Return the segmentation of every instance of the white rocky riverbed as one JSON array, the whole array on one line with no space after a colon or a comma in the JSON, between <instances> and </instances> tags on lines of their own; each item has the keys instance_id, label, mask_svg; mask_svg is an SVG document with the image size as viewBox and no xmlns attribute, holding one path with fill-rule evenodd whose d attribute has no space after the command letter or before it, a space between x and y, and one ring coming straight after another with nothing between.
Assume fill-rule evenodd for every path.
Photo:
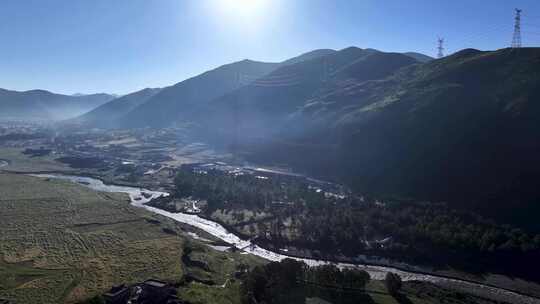
<instances>
[{"instance_id":1,"label":"white rocky riverbed","mask_svg":"<svg viewBox=\"0 0 540 304\"><path fill-rule=\"evenodd\" d=\"M140 188L105 184L100 180L88 177L73 176L54 174L30 174L36 177L69 180L98 191L127 193L133 206L146 209L151 212L200 229L246 252L271 261L278 261L290 257L281 253L270 251L253 244L247 240L243 240L219 224L195 215L179 213L173 213L153 207L144 204L161 196L168 196L170 193L149 190ZM477 283L434 275L402 270L402 265L399 265L400 269L390 266L377 266L358 263L339 263L337 267L346 268L355 268L367 271L373 279L382 280L389 271L401 276L404 281L415 280L429 282L484 297L520 304L536 303L540 304L540 300L503 289ZM292 257L297 260L302 261L311 266L321 265L331 263L330 261Z\"/></svg>"},{"instance_id":2,"label":"white rocky riverbed","mask_svg":"<svg viewBox=\"0 0 540 304\"><path fill-rule=\"evenodd\" d=\"M0 160L0 168L7 166L8 166L9 163L8 162L4 160Z\"/></svg>"}]
</instances>

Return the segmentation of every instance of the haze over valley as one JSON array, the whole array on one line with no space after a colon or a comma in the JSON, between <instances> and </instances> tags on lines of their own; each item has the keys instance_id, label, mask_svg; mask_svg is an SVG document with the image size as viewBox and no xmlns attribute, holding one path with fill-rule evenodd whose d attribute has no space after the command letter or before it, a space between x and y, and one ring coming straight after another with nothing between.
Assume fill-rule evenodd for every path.
<instances>
[{"instance_id":1,"label":"haze over valley","mask_svg":"<svg viewBox=\"0 0 540 304\"><path fill-rule=\"evenodd\" d=\"M496 2L489 9L495 21L513 24L512 43L501 43L491 34L503 31L499 25L478 35L484 39L465 43L468 29L488 17L463 19L454 3L413 3L417 10L392 3L337 1L335 10L323 2L290 4L280 1L207 0L195 3L173 1L64 3L71 10L24 1L7 3L4 10L21 15L21 19L4 16L11 27L5 31L7 41L22 43L20 50L0 49L0 62L12 76L0 76L0 274L0 304L15 303L250 303L415 303L540 303L540 276L536 267L540 254L540 191L536 182L540 179L540 53L533 30L535 17L527 13L538 5L522 0L523 9ZM439 19L426 18L426 22L455 40L433 39L427 48L419 35L428 31L414 20L406 24L405 16L420 18L434 12ZM358 28L358 23L371 27L383 16L395 20L401 28ZM43 52L28 57L28 49L41 42ZM19 33L36 34L35 41L17 39ZM39 16L46 16L43 27L33 22ZM442 23L462 19L454 28ZM403 39L413 31L417 39ZM325 28L326 18L334 24Z\"/></svg>"}]
</instances>

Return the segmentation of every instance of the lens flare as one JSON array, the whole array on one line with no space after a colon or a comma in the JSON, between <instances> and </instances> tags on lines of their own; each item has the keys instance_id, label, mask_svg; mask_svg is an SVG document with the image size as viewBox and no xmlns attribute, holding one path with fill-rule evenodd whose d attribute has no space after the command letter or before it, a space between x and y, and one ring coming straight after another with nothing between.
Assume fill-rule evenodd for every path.
<instances>
[{"instance_id":1,"label":"lens flare","mask_svg":"<svg viewBox=\"0 0 540 304\"><path fill-rule=\"evenodd\" d=\"M248 19L254 19L263 14L270 0L216 0L218 6L220 10L231 17L235 18Z\"/></svg>"}]
</instances>

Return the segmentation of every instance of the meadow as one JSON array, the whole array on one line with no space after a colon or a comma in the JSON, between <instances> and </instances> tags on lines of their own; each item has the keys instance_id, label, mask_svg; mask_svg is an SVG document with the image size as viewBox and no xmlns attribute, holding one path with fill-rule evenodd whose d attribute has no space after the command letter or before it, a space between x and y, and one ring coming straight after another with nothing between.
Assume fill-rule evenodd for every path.
<instances>
[{"instance_id":1,"label":"meadow","mask_svg":"<svg viewBox=\"0 0 540 304\"><path fill-rule=\"evenodd\" d=\"M0 147L0 160L4 160L8 162L9 165L1 168L1 170L7 171L24 172L53 171L69 171L73 170L69 166L54 160L59 156L54 154L43 156L32 156L23 154L24 149L20 148L4 147Z\"/></svg>"},{"instance_id":2,"label":"meadow","mask_svg":"<svg viewBox=\"0 0 540 304\"><path fill-rule=\"evenodd\" d=\"M0 298L14 299L19 303L37 302L42 303L73 303L102 292L115 284L137 282L152 278L174 281L180 281L183 271L181 260L183 241L181 237L165 233L160 225L151 220L150 215L129 205L127 196L93 191L72 183L56 180L48 180L21 175L2 173L0 177L0 259Z\"/></svg>"}]
</instances>

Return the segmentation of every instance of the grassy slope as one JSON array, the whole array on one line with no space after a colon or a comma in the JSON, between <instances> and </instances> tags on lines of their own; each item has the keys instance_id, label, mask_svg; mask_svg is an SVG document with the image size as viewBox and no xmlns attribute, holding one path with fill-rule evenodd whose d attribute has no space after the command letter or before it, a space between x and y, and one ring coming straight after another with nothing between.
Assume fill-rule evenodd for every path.
<instances>
[{"instance_id":1,"label":"grassy slope","mask_svg":"<svg viewBox=\"0 0 540 304\"><path fill-rule=\"evenodd\" d=\"M72 170L66 165L61 163L54 160L56 157L53 155L41 157L33 157L20 153L25 149L11 148L0 147L0 159L9 161L9 165L0 169L6 171L30 172L45 171L67 171Z\"/></svg>"},{"instance_id":2,"label":"grassy slope","mask_svg":"<svg viewBox=\"0 0 540 304\"><path fill-rule=\"evenodd\" d=\"M240 263L252 265L264 263L264 260L251 255L246 255L239 253L225 253L212 250L205 246L200 245L190 244L193 251L190 255L191 259L206 262L210 271L195 267L187 267L185 271L200 279L215 281L215 286L210 286L195 282L190 283L184 286L179 289L179 297L191 303L198 304L214 303L219 304L229 304L240 303L241 287L240 282L234 279L233 275L236 269L236 265Z\"/></svg>"},{"instance_id":3,"label":"grassy slope","mask_svg":"<svg viewBox=\"0 0 540 304\"><path fill-rule=\"evenodd\" d=\"M0 297L15 299L20 303L34 302L50 303L73 302L103 291L114 284L139 281L152 277L171 280L180 280L182 273L181 255L183 239L163 233L161 228L148 222L143 218L146 214L129 206L124 195L98 193L74 184L56 180L44 180L20 175L0 174L0 256Z\"/></svg>"}]
</instances>

